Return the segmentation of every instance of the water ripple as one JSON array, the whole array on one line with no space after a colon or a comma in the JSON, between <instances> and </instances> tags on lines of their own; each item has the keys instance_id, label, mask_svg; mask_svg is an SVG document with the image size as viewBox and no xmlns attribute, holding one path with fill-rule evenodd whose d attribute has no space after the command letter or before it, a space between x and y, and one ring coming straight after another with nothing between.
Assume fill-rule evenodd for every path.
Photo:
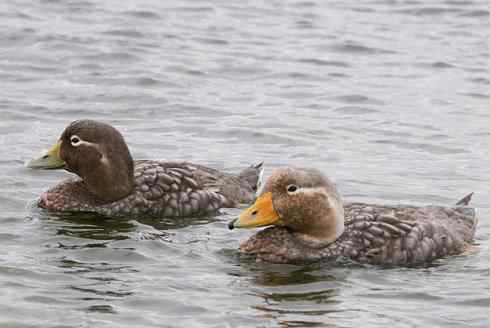
<instances>
[{"instance_id":1,"label":"water ripple","mask_svg":"<svg viewBox=\"0 0 490 328\"><path fill-rule=\"evenodd\" d=\"M367 46L349 41L350 42L346 42L330 47L333 52L353 54L363 54L367 55L384 54L395 54L397 51L383 49L372 47Z\"/></svg>"},{"instance_id":2,"label":"water ripple","mask_svg":"<svg viewBox=\"0 0 490 328\"><path fill-rule=\"evenodd\" d=\"M488 19L488 1L441 0L436 2L375 0L365 2L304 0L265 1L114 1L8 0L0 11L0 180L0 249L0 327L138 327L433 327L488 326L488 279L490 263L489 182L490 145ZM54 143L68 122L82 118L99 119L116 125L125 136L134 158L181 159L235 171L265 159L267 175L274 166L312 166L326 172L338 185L346 201L428 204L450 204L469 191L475 191L474 203L481 218L473 253L441 260L435 266L407 269L346 266L292 266L257 264L238 255L237 247L252 231L228 231L225 223L240 214L240 209L226 209L219 215L181 220L164 219L110 220L96 216L52 213L36 208L35 202L40 193L70 175L65 172L27 170L23 163Z\"/></svg>"}]
</instances>

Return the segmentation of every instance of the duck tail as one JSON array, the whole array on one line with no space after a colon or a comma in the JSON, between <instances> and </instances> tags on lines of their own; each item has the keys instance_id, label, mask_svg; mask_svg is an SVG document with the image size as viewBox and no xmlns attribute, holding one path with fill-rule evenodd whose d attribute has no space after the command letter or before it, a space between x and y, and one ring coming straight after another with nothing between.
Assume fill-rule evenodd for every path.
<instances>
[{"instance_id":1,"label":"duck tail","mask_svg":"<svg viewBox=\"0 0 490 328\"><path fill-rule=\"evenodd\" d=\"M258 191L257 190L260 186L262 182L263 170L263 161L260 162L252 165L241 171L239 175L239 178L247 182L254 191Z\"/></svg>"},{"instance_id":2,"label":"duck tail","mask_svg":"<svg viewBox=\"0 0 490 328\"><path fill-rule=\"evenodd\" d=\"M470 202L474 193L472 192L465 196L461 199L454 205L458 206L467 206Z\"/></svg>"}]
</instances>

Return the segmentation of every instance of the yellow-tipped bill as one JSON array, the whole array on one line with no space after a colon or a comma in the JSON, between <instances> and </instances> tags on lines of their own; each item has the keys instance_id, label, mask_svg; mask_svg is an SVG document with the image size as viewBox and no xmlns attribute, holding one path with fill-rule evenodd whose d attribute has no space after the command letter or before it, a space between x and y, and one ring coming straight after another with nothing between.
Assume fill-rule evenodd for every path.
<instances>
[{"instance_id":1,"label":"yellow-tipped bill","mask_svg":"<svg viewBox=\"0 0 490 328\"><path fill-rule=\"evenodd\" d=\"M61 140L59 140L52 148L38 158L36 158L27 163L27 168L38 169L60 169L65 167L65 162L60 158L60 154Z\"/></svg>"},{"instance_id":2,"label":"yellow-tipped bill","mask_svg":"<svg viewBox=\"0 0 490 328\"><path fill-rule=\"evenodd\" d=\"M229 223L229 229L240 228L249 228L266 226L275 224L280 220L279 216L273 207L272 196L272 192L267 192L258 198L253 205L245 210L238 218L234 220Z\"/></svg>"}]
</instances>

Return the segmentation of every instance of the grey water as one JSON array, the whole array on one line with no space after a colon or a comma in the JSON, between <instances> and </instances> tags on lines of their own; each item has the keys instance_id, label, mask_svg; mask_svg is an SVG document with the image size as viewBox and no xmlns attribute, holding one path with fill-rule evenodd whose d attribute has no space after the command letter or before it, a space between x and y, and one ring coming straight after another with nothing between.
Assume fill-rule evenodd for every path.
<instances>
[{"instance_id":1,"label":"grey water","mask_svg":"<svg viewBox=\"0 0 490 328\"><path fill-rule=\"evenodd\" d=\"M408 1L382 0L348 1L297 0L266 1L148 0L144 1L88 0L4 0L0 4L0 327L447 327L489 327L490 290L490 3L486 1ZM480 221L474 247L466 254L444 259L424 268L334 267L255 264L241 260L236 247L254 231L228 231L226 224L242 209L226 209L213 216L185 220L159 219L120 220L95 218L89 215L53 215L36 208L35 202L40 193L71 175L57 171L30 171L23 163L53 144L70 120L90 118L112 123L124 134L135 159L183 159L235 172L248 165L264 160L267 168L286 165L317 167L336 182L346 200L393 204L451 204L472 190Z\"/></svg>"}]
</instances>

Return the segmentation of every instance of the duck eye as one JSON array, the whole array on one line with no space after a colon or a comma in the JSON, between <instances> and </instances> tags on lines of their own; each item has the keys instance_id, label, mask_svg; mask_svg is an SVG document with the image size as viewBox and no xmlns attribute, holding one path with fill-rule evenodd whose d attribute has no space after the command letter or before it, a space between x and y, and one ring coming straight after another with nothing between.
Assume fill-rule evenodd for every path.
<instances>
[{"instance_id":1,"label":"duck eye","mask_svg":"<svg viewBox=\"0 0 490 328\"><path fill-rule=\"evenodd\" d=\"M288 185L287 188L288 193L293 193L297 191L298 189L298 187L296 185L292 184L290 185Z\"/></svg>"},{"instance_id":2,"label":"duck eye","mask_svg":"<svg viewBox=\"0 0 490 328\"><path fill-rule=\"evenodd\" d=\"M78 136L74 135L70 137L70 141L72 145L72 146L77 147L80 145L81 141L81 140Z\"/></svg>"}]
</instances>

